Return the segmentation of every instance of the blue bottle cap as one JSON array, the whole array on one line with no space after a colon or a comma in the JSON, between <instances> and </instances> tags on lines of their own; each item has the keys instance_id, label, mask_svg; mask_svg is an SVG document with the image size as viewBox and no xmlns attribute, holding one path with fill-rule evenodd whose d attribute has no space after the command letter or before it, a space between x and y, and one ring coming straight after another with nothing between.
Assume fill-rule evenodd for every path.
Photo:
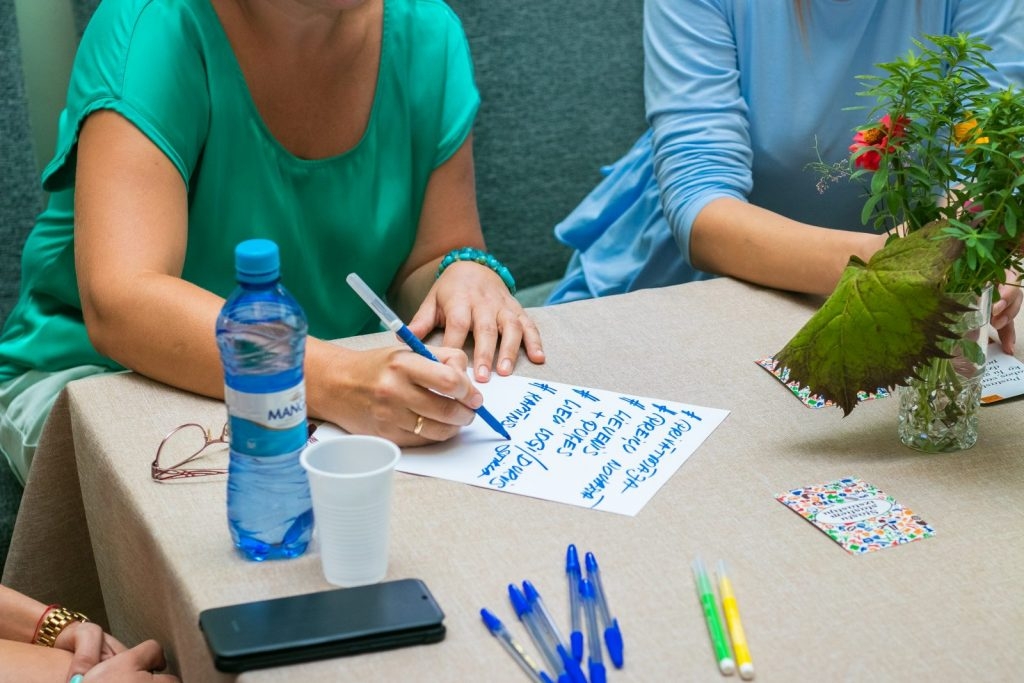
<instances>
[{"instance_id":1,"label":"blue bottle cap","mask_svg":"<svg viewBox=\"0 0 1024 683\"><path fill-rule=\"evenodd\" d=\"M280 254L277 244L271 240L258 238L244 241L238 244L235 250L235 256L236 278L239 283L252 284L265 284L276 281L280 275Z\"/></svg>"}]
</instances>

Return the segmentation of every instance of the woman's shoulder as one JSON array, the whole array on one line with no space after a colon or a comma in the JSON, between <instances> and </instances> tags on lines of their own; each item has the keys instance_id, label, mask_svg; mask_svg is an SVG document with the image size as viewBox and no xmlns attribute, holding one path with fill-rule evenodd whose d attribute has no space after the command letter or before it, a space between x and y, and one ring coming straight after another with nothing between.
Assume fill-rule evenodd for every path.
<instances>
[{"instance_id":1,"label":"woman's shoulder","mask_svg":"<svg viewBox=\"0 0 1024 683\"><path fill-rule=\"evenodd\" d=\"M385 4L395 4L399 9L410 13L422 19L443 24L450 23L459 23L458 14L443 0L385 0Z\"/></svg>"},{"instance_id":2,"label":"woman's shoulder","mask_svg":"<svg viewBox=\"0 0 1024 683\"><path fill-rule=\"evenodd\" d=\"M224 40L209 0L102 0L84 32L72 68L64 110L60 118L55 155L43 173L44 185L50 192L69 186L74 176L73 153L78 142L78 134L85 119L100 108L115 110L160 144L178 163L184 174L193 163L206 131L209 100L207 74L211 45Z\"/></svg>"},{"instance_id":3,"label":"woman's shoulder","mask_svg":"<svg viewBox=\"0 0 1024 683\"><path fill-rule=\"evenodd\" d=\"M141 20L152 18L168 22L168 28L172 27L175 22L170 20L190 22L207 17L212 10L209 0L103 0L97 7L86 29L86 34L117 25L134 26Z\"/></svg>"},{"instance_id":4,"label":"woman's shoulder","mask_svg":"<svg viewBox=\"0 0 1024 683\"><path fill-rule=\"evenodd\" d=\"M443 40L452 33L462 34L463 30L461 20L454 10L443 0L384 0L386 21L390 20L391 24L403 33L413 33L418 39L439 38Z\"/></svg>"},{"instance_id":5,"label":"woman's shoulder","mask_svg":"<svg viewBox=\"0 0 1024 683\"><path fill-rule=\"evenodd\" d=\"M436 76L449 72L453 61L469 60L468 40L459 17L443 0L384 0L385 11L384 20L385 50L393 57L398 56L400 62L407 64L418 79Z\"/></svg>"},{"instance_id":6,"label":"woman's shoulder","mask_svg":"<svg viewBox=\"0 0 1024 683\"><path fill-rule=\"evenodd\" d=\"M76 58L88 60L98 59L107 63L125 59L130 51L159 52L173 51L183 44L197 44L204 41L199 37L217 30L216 16L208 0L103 0L96 9L83 34Z\"/></svg>"}]
</instances>

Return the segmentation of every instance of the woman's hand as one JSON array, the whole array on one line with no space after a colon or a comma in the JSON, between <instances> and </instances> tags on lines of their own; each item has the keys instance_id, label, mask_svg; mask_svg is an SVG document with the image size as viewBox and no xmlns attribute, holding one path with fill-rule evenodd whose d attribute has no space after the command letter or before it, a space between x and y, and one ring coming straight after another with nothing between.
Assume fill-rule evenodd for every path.
<instances>
[{"instance_id":1,"label":"woman's hand","mask_svg":"<svg viewBox=\"0 0 1024 683\"><path fill-rule=\"evenodd\" d=\"M123 651L105 660L88 670L80 680L87 683L181 683L177 677L169 674L152 673L165 668L166 664L162 649L156 641L148 640L131 649Z\"/></svg>"},{"instance_id":2,"label":"woman's hand","mask_svg":"<svg viewBox=\"0 0 1024 683\"><path fill-rule=\"evenodd\" d=\"M476 379L484 383L489 379L493 363L499 375L511 375L521 345L525 347L527 356L533 363L544 363L545 357L538 329L498 275L486 266L470 261L459 261L448 266L430 289L409 325L414 334L421 338L437 327L444 327L443 345L448 347L461 349L472 332L474 347L473 367Z\"/></svg>"},{"instance_id":3,"label":"woman's hand","mask_svg":"<svg viewBox=\"0 0 1024 683\"><path fill-rule=\"evenodd\" d=\"M998 332L1003 352L1013 355L1016 337L1014 319L1020 310L1024 296L1018 274L1012 271L1007 271L1007 283L999 287L999 300L992 305L991 314L991 325Z\"/></svg>"},{"instance_id":4,"label":"woman's hand","mask_svg":"<svg viewBox=\"0 0 1024 683\"><path fill-rule=\"evenodd\" d=\"M414 446L447 440L475 419L475 411L483 402L483 397L466 373L467 357L460 349L430 347L440 362L431 361L403 347L394 346L364 351L352 351L311 339L318 357L316 373L320 381L308 385L310 414L335 423L353 433L377 435L387 438L402 446Z\"/></svg>"},{"instance_id":5,"label":"woman's hand","mask_svg":"<svg viewBox=\"0 0 1024 683\"><path fill-rule=\"evenodd\" d=\"M80 622L76 621L67 625L60 633L54 643L54 648L65 650L72 653L72 658L68 673L69 678L76 674L83 674L101 662L105 661L126 650L124 645L97 625L90 622Z\"/></svg>"}]
</instances>

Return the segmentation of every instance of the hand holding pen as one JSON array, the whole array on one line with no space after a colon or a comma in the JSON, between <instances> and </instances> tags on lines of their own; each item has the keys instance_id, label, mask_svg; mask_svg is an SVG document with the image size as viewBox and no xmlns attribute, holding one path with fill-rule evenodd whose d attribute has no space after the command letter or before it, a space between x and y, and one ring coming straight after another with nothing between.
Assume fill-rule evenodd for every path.
<instances>
[{"instance_id":1,"label":"hand holding pen","mask_svg":"<svg viewBox=\"0 0 1024 683\"><path fill-rule=\"evenodd\" d=\"M411 331L401 320L373 291L356 273L350 273L345 279L359 297L371 308L385 326L392 331L416 353L423 357L436 362L440 362L430 350ZM507 440L511 438L500 422L482 405L474 410L493 430ZM418 436L423 426L424 417L420 415L412 432Z\"/></svg>"}]
</instances>

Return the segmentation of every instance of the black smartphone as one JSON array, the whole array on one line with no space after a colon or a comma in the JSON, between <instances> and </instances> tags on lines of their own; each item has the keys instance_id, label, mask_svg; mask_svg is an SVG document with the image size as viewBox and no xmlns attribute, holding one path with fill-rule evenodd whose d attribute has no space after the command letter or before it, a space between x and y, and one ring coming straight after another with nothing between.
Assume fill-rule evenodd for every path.
<instances>
[{"instance_id":1,"label":"black smartphone","mask_svg":"<svg viewBox=\"0 0 1024 683\"><path fill-rule=\"evenodd\" d=\"M416 578L393 581L207 609L200 613L199 622L218 670L234 673L255 669L417 644L437 642L444 638L443 612L424 583Z\"/></svg>"}]
</instances>

